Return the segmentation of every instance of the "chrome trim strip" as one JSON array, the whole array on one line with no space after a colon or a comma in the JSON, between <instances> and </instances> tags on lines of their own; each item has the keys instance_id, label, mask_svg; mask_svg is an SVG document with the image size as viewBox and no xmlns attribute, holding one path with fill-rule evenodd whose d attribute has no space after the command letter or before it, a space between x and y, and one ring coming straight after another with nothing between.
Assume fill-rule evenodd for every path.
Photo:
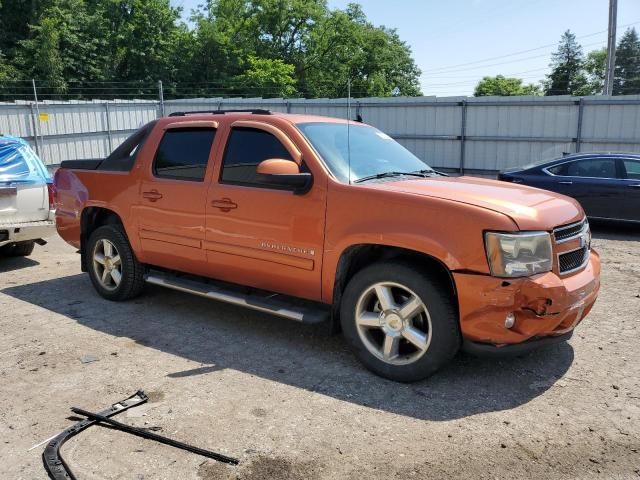
<instances>
[{"instance_id":1,"label":"chrome trim strip","mask_svg":"<svg viewBox=\"0 0 640 480\"><path fill-rule=\"evenodd\" d=\"M586 216L584 219L578 222L560 227L554 228L553 231L554 239L556 244L562 244L574 240L582 235L590 229ZM574 228L581 224L583 224L581 229L572 236L560 239L557 239L556 232L560 232L566 230ZM567 253L566 251L562 253Z\"/></svg>"},{"instance_id":2,"label":"chrome trim strip","mask_svg":"<svg viewBox=\"0 0 640 480\"><path fill-rule=\"evenodd\" d=\"M583 219L577 222L554 228L553 230L554 232L569 229L581 224L587 219L585 218L583 218Z\"/></svg>"},{"instance_id":3,"label":"chrome trim strip","mask_svg":"<svg viewBox=\"0 0 640 480\"><path fill-rule=\"evenodd\" d=\"M625 160L636 160L632 158L622 157L606 157L595 155L591 156L587 156L579 158L568 159L565 161L548 166L541 169L543 172L550 176L560 178L575 178L596 179L623 180L619 177L594 177L571 175L557 175L552 173L548 169L567 164L568 163L594 159L605 159L612 158L615 163L618 159Z\"/></svg>"}]
</instances>

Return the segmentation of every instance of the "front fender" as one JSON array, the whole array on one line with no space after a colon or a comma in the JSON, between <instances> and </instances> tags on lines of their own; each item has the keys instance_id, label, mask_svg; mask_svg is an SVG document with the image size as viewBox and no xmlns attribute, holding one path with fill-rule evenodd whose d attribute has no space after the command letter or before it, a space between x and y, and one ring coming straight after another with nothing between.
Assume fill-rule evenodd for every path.
<instances>
[{"instance_id":1,"label":"front fender","mask_svg":"<svg viewBox=\"0 0 640 480\"><path fill-rule=\"evenodd\" d=\"M337 269L341 257L348 248L363 244L396 247L430 256L440 262L450 271L460 270L488 274L489 270L486 258L483 235L484 230L518 230L513 220L501 213L480 207L450 200L377 189L334 184L329 190L325 244L322 275L322 298L325 303L332 303Z\"/></svg>"}]
</instances>

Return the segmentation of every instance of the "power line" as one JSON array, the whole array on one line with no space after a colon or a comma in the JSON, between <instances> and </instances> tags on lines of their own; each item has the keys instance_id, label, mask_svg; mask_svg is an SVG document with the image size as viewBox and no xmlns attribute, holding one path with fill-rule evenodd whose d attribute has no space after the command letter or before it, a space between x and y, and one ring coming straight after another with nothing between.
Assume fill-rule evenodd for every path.
<instances>
[{"instance_id":1,"label":"power line","mask_svg":"<svg viewBox=\"0 0 640 480\"><path fill-rule=\"evenodd\" d=\"M505 58L544 49L554 47L558 45L558 42L541 46L530 49L520 51L494 57L491 57L480 60L454 65L445 66L427 70L422 73L429 72L438 72L444 70L454 69L457 67L461 67L483 63L489 61ZM606 30L600 31L576 37L578 39L586 38L608 32ZM618 26L621 28L629 27L635 25L640 24L640 20L638 21ZM528 57L532 59L537 57ZM584 45L585 47L590 45Z\"/></svg>"}]
</instances>

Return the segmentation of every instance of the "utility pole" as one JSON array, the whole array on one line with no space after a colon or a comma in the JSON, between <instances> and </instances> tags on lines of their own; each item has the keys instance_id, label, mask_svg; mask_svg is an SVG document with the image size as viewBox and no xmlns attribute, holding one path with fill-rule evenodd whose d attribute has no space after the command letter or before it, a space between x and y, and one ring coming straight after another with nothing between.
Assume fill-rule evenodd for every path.
<instances>
[{"instance_id":1,"label":"utility pole","mask_svg":"<svg viewBox=\"0 0 640 480\"><path fill-rule=\"evenodd\" d=\"M616 35L617 11L617 0L609 0L609 13L608 36L607 56L603 95L612 95L613 90L615 63Z\"/></svg>"}]
</instances>

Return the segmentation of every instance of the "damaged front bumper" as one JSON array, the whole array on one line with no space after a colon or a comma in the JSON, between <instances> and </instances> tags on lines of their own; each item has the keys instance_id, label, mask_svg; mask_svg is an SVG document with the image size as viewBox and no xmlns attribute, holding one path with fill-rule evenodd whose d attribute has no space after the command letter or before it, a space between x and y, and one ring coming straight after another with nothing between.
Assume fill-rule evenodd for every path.
<instances>
[{"instance_id":1,"label":"damaged front bumper","mask_svg":"<svg viewBox=\"0 0 640 480\"><path fill-rule=\"evenodd\" d=\"M567 339L575 327L590 311L596 299L600 285L600 260L596 251L591 251L589 261L583 270L562 278L552 272L525 278L503 279L481 274L453 273L459 300L460 325L466 350L481 353L490 350L517 351L521 353L546 343L553 343ZM511 321L506 321L511 314Z\"/></svg>"}]
</instances>

